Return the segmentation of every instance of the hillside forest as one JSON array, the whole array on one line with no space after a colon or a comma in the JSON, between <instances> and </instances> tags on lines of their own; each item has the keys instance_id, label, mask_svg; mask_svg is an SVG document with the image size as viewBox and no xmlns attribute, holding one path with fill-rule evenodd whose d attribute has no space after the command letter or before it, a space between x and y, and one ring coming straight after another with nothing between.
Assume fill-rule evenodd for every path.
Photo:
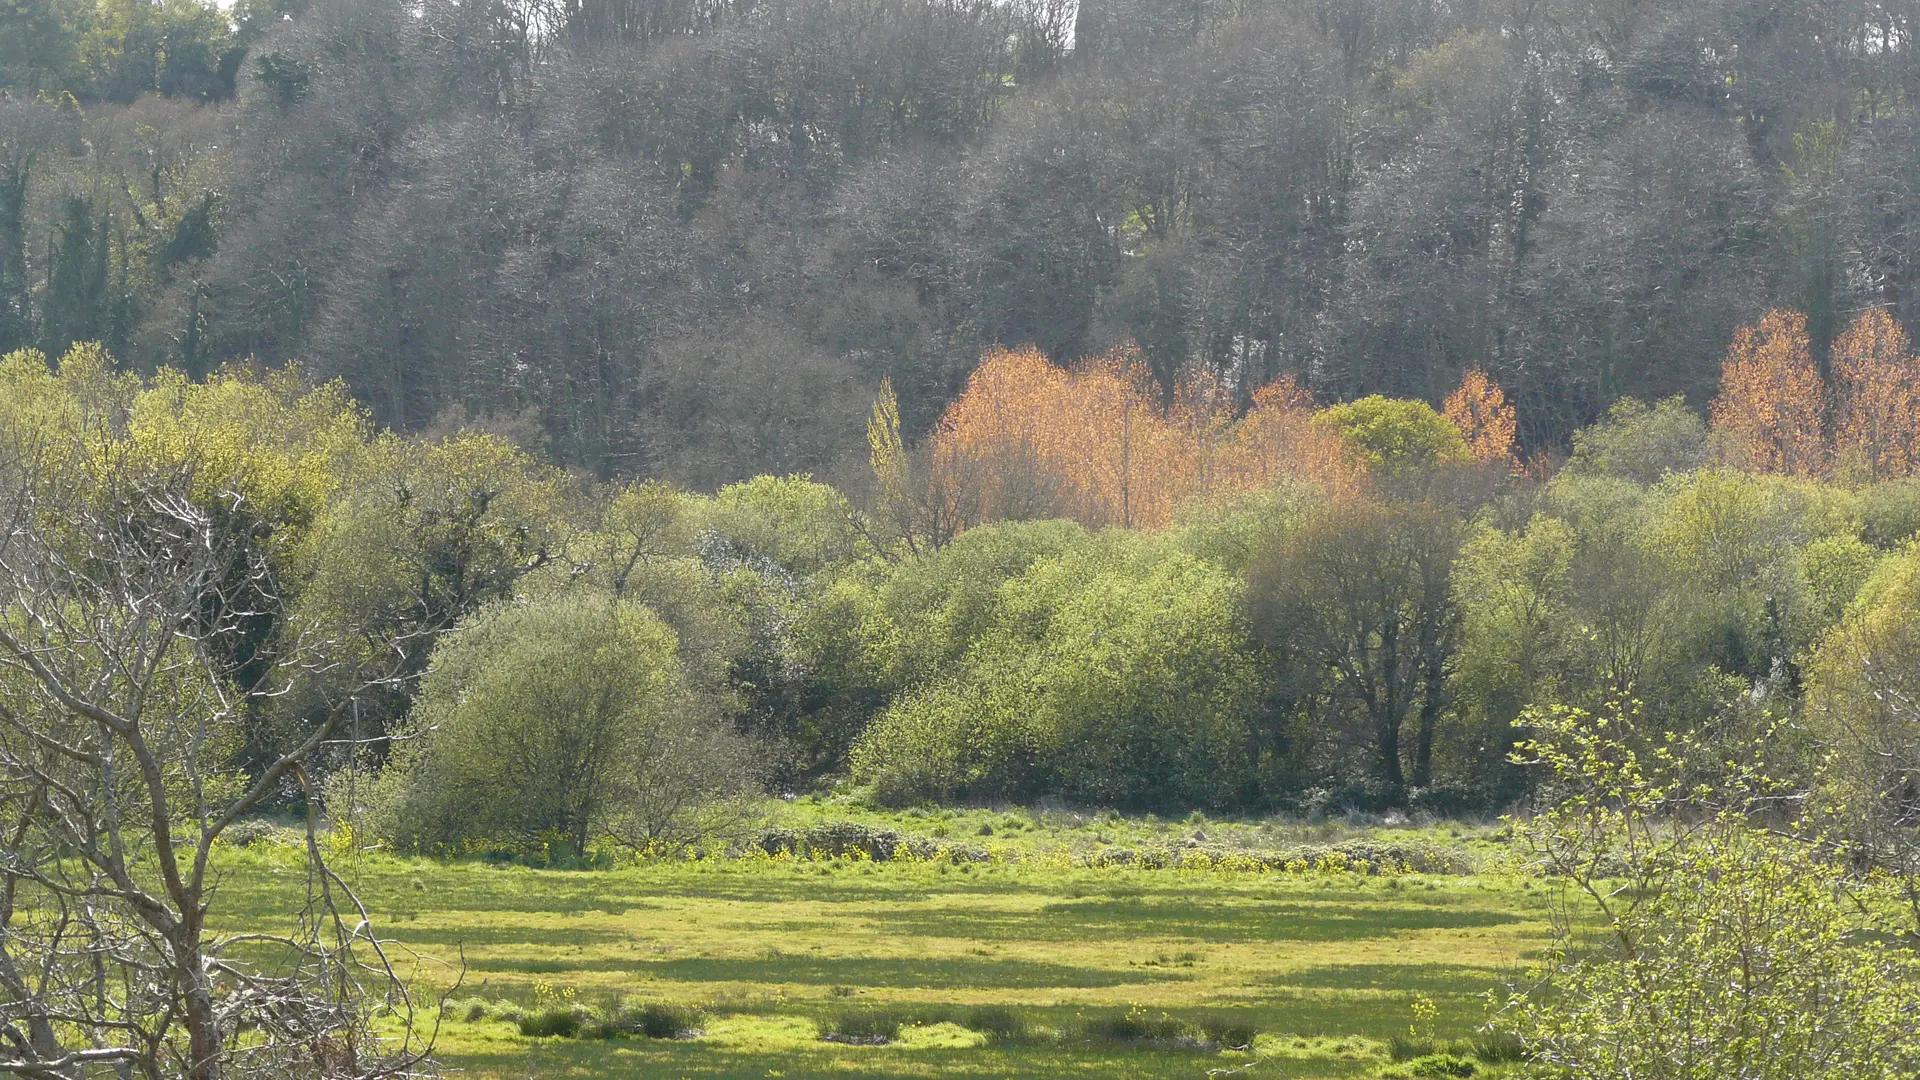
<instances>
[{"instance_id":1,"label":"hillside forest","mask_svg":"<svg viewBox=\"0 0 1920 1080\"><path fill-rule=\"evenodd\" d=\"M828 472L863 455L866 409L883 377L897 389L906 438L926 437L988 347L1033 345L1061 365L1131 343L1166 400L1187 371L1210 371L1244 411L1255 389L1286 373L1325 402L1382 394L1440 402L1470 367L1485 370L1515 402L1526 453L1556 453L1622 396L1708 405L1730 334L1774 306L1803 311L1817 364L1857 313L1878 306L1912 326L1920 132L1905 3L1750 0L1019 0L424 0L244 0L224 10L193 0L15 0L0 18L0 352L99 340L132 371L172 367L199 377L237 359L343 379L379 425L412 432L478 419L597 477L649 475L706 490L763 473Z\"/></svg>"}]
</instances>

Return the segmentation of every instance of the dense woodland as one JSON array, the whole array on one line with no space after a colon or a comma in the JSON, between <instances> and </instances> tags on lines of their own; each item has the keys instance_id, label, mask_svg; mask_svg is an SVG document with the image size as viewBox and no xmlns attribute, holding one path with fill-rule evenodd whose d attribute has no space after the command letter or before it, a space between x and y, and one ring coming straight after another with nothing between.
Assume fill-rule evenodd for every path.
<instances>
[{"instance_id":1,"label":"dense woodland","mask_svg":"<svg viewBox=\"0 0 1920 1080\"><path fill-rule=\"evenodd\" d=\"M761 473L830 469L862 456L867 403L890 376L910 441L926 434L988 346L1033 344L1062 364L1132 341L1166 394L1186 369L1211 371L1247 406L1253 389L1284 373L1326 401L1378 393L1438 402L1471 366L1486 370L1516 400L1526 452L1556 452L1621 396L1708 404L1729 334L1774 305L1805 311L1816 363L1856 313L1880 305L1911 325L1919 190L1912 13L1903 2L1735 0L1088 0L766 0L762 2L251 0L223 13L189 0L18 0L0 19L0 350L98 339L132 369L206 373L239 358L343 378L379 424L412 431L473 417L596 476L653 475L706 489Z\"/></svg>"}]
</instances>

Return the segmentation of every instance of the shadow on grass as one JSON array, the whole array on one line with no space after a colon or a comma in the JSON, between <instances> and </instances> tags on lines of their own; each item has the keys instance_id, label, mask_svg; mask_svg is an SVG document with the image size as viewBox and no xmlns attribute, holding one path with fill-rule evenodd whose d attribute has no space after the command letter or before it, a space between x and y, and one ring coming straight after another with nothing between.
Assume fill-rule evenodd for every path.
<instances>
[{"instance_id":1,"label":"shadow on grass","mask_svg":"<svg viewBox=\"0 0 1920 1080\"><path fill-rule=\"evenodd\" d=\"M453 925L422 926L412 923L394 923L390 921L379 927L381 934L397 937L411 947L447 947L464 946L470 948L497 946L559 948L585 947L615 945L633 939L627 932L575 927L535 927L523 925L491 926ZM435 918L442 917L444 913L436 912Z\"/></svg>"},{"instance_id":2,"label":"shadow on grass","mask_svg":"<svg viewBox=\"0 0 1920 1080\"><path fill-rule=\"evenodd\" d=\"M1476 996L1522 981L1522 973L1516 970L1430 963L1404 964L1356 963L1324 965L1276 975L1262 981L1268 984L1305 990L1397 993L1404 996L1417 993L1433 996Z\"/></svg>"},{"instance_id":3,"label":"shadow on grass","mask_svg":"<svg viewBox=\"0 0 1920 1080\"><path fill-rule=\"evenodd\" d=\"M1524 921L1517 913L1424 904L1355 903L1343 906L1285 903L1202 906L1131 899L1104 899L1044 905L1037 913L924 910L888 911L869 916L887 932L917 936L988 940L1124 940L1144 937L1215 942L1317 942L1361 940L1414 931L1493 927Z\"/></svg>"},{"instance_id":4,"label":"shadow on grass","mask_svg":"<svg viewBox=\"0 0 1920 1080\"><path fill-rule=\"evenodd\" d=\"M781 983L858 986L878 988L985 989L1099 988L1154 982L1191 980L1191 975L1160 971L1103 969L1039 962L958 958L924 959L856 957L841 958L782 955L759 958L682 958L663 960L628 960L583 958L576 960L483 958L472 961L472 971L553 974L572 972L623 972L644 978L690 983Z\"/></svg>"},{"instance_id":5,"label":"shadow on grass","mask_svg":"<svg viewBox=\"0 0 1920 1080\"><path fill-rule=\"evenodd\" d=\"M770 1075L796 1080L829 1076L837 1080L898 1080L900 1076L987 1077L997 1080L1058 1080L1062 1077L1126 1077L1130 1080L1190 1080L1196 1073L1196 1057L1190 1052L1075 1047L955 1048L852 1047L827 1043L804 1050L748 1050L697 1043L651 1043L623 1040L588 1044L569 1041L541 1045L529 1051L459 1053L453 1058L474 1080L516 1080L529 1076L669 1076L686 1080L759 1080Z\"/></svg>"}]
</instances>

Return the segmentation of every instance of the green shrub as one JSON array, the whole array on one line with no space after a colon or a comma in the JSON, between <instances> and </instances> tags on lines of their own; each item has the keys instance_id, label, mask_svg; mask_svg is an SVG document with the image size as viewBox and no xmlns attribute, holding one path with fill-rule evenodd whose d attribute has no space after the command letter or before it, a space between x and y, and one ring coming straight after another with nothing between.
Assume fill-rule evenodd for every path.
<instances>
[{"instance_id":1,"label":"green shrub","mask_svg":"<svg viewBox=\"0 0 1920 1080\"><path fill-rule=\"evenodd\" d=\"M1705 423L1678 395L1651 406L1634 398L1617 399L1604 419L1572 435L1573 453L1566 467L1567 474L1615 477L1644 485L1656 483L1668 474L1690 472L1704 465L1708 456L1708 435Z\"/></svg>"},{"instance_id":2,"label":"green shrub","mask_svg":"<svg viewBox=\"0 0 1920 1080\"><path fill-rule=\"evenodd\" d=\"M697 1008L660 1002L651 1002L637 1008L624 1008L620 1010L620 1028L623 1032L640 1035L652 1039L669 1039L683 1037L700 1029L705 1019L704 1013Z\"/></svg>"},{"instance_id":3,"label":"green shrub","mask_svg":"<svg viewBox=\"0 0 1920 1080\"><path fill-rule=\"evenodd\" d=\"M581 1011L572 1006L555 1006L521 1015L517 1021L520 1034L527 1037L548 1037L571 1038L580 1033L584 1018Z\"/></svg>"},{"instance_id":4,"label":"green shrub","mask_svg":"<svg viewBox=\"0 0 1920 1080\"><path fill-rule=\"evenodd\" d=\"M588 841L608 835L635 845L658 839L678 840L708 832L753 785L746 747L714 720L703 698L688 687L677 652L678 636L649 607L579 591L487 608L437 644L407 728L409 735L373 784L365 784L368 829L405 850L498 850L548 866L596 865Z\"/></svg>"},{"instance_id":5,"label":"green shrub","mask_svg":"<svg viewBox=\"0 0 1920 1080\"><path fill-rule=\"evenodd\" d=\"M1341 434L1379 473L1392 474L1426 468L1442 463L1471 461L1472 453L1458 427L1423 401L1408 399L1390 399L1377 394L1324 409L1314 416L1315 423Z\"/></svg>"},{"instance_id":6,"label":"green shrub","mask_svg":"<svg viewBox=\"0 0 1920 1080\"><path fill-rule=\"evenodd\" d=\"M1860 505L1861 539L1881 548L1894 548L1920 533L1920 480L1896 480L1871 486L1863 492Z\"/></svg>"},{"instance_id":7,"label":"green shrub","mask_svg":"<svg viewBox=\"0 0 1920 1080\"><path fill-rule=\"evenodd\" d=\"M1127 535L1038 563L1000 588L1001 614L952 675L895 700L858 741L851 757L856 778L872 784L875 800L892 804L961 798L1021 798L1052 794L1095 805L1186 808L1230 800L1245 788L1247 723L1263 695L1263 675L1241 624L1239 579L1192 556L1157 550L1151 540Z\"/></svg>"},{"instance_id":8,"label":"green shrub","mask_svg":"<svg viewBox=\"0 0 1920 1080\"><path fill-rule=\"evenodd\" d=\"M1413 1058L1400 1065L1384 1070L1380 1076L1389 1080L1463 1080L1476 1075L1479 1070L1475 1060L1449 1053L1434 1053Z\"/></svg>"}]
</instances>

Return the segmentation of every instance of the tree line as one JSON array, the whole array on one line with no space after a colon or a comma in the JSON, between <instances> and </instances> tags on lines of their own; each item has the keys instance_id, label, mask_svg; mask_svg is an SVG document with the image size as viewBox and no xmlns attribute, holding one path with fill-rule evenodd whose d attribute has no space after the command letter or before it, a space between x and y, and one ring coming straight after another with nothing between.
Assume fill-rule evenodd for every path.
<instances>
[{"instance_id":1,"label":"tree line","mask_svg":"<svg viewBox=\"0 0 1920 1080\"><path fill-rule=\"evenodd\" d=\"M1841 334L1831 395L1809 365L1804 316L1782 310L1734 334L1709 420L1675 397L1651 405L1627 398L1578 433L1563 466L1515 453L1521 413L1487 373L1471 370L1443 404L1374 396L1323 406L1288 376L1260 388L1244 414L1221 403L1232 390L1202 373L1165 394L1139 351L1112 352L1064 369L1033 350L991 352L926 439L909 441L890 390L871 405L867 474L836 487L803 475L763 475L704 495L660 481L602 481L548 464L501 435L468 430L417 438L381 430L339 381L315 385L293 370L230 368L207 379L127 373L96 345L78 346L56 364L29 350L5 360L6 414L29 490L47 475L84 490L99 459L221 475L224 503L203 508L264 567L223 663L243 682L270 671L289 627L328 627L342 639L389 642L390 677L349 695L368 758L327 751L311 771L348 778L359 802L428 846L440 827L583 851L608 834L659 840L758 790L852 783L880 801L1058 799L1135 809L1498 811L1530 791L1534 774L1512 757L1528 710L1559 704L1597 711L1632 701L1652 731L1732 739L1772 719L1898 735L1904 598L1920 511L1911 447L1920 444L1920 365L1897 322L1875 309ZM339 692L318 675L237 713L230 765L245 776L267 769ZM540 811L502 804L500 823L472 810L510 790L553 801Z\"/></svg>"},{"instance_id":2,"label":"tree line","mask_svg":"<svg viewBox=\"0 0 1920 1080\"><path fill-rule=\"evenodd\" d=\"M1810 361L1830 377L1835 343L1855 314L1878 306L1912 324L1915 132L1912 5L1904 2L1377 0L1085 0L773 0L769 2L284 0L220 10L193 0L20 0L0 21L0 350L100 340L131 370L207 373L236 358L341 377L378 423L408 431L478 421L597 476L656 475L707 491L757 474L854 468L873 391L889 379L910 442L928 434L990 347L1034 345L1060 365L1131 343L1155 379L1162 407L1198 372L1217 380L1237 413L1280 374L1328 402L1378 394L1438 403L1468 369L1481 368L1513 398L1525 452L1559 451L1621 397L1709 403L1728 335L1774 305L1804 312Z\"/></svg>"}]
</instances>

